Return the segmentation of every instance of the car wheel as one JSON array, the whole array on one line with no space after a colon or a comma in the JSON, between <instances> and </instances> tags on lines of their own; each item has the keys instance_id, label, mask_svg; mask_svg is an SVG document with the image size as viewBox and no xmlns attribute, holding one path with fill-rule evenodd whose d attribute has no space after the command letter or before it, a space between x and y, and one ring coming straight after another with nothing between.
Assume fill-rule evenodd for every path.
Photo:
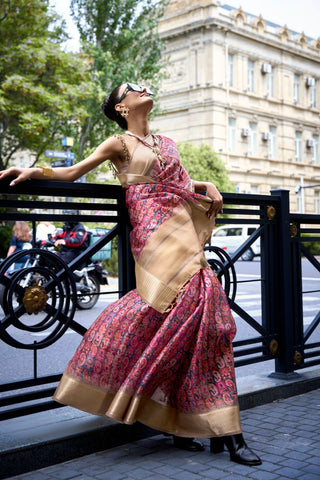
<instances>
[{"instance_id":1,"label":"car wheel","mask_svg":"<svg viewBox=\"0 0 320 480\"><path fill-rule=\"evenodd\" d=\"M241 260L248 261L252 261L254 257L254 254L252 249L250 246L250 248L246 250L243 254L241 258L243 259Z\"/></svg>"}]
</instances>

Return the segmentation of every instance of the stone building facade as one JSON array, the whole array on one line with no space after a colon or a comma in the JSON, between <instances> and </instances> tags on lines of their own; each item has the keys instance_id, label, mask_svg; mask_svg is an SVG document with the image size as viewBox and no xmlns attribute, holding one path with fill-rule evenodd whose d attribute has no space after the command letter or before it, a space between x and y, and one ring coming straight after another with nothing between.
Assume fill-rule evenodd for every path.
<instances>
[{"instance_id":1,"label":"stone building facade","mask_svg":"<svg viewBox=\"0 0 320 480\"><path fill-rule=\"evenodd\" d=\"M239 192L268 194L272 188L289 188L292 211L320 214L320 40L311 39L303 33L294 32L286 26L276 25L264 19L214 0L171 0L159 26L160 35L165 41L164 60L166 64L166 75L162 83L160 94L161 113L152 121L152 128L178 141L191 141L197 144L205 143L211 145L224 161L230 177Z\"/></svg>"}]
</instances>

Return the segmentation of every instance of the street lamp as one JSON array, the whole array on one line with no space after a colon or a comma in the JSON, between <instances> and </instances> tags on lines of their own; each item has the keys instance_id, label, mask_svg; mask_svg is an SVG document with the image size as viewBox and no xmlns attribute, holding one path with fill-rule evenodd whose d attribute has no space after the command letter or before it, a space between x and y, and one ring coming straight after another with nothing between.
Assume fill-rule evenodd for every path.
<instances>
[{"instance_id":1,"label":"street lamp","mask_svg":"<svg viewBox=\"0 0 320 480\"><path fill-rule=\"evenodd\" d=\"M300 193L301 203L301 213L305 213L304 210L304 190L308 188L320 187L320 184L316 184L312 185L304 186L304 180L302 174L300 177L300 185L299 185L295 188L295 192L298 196ZM317 176L311 177L315 179L315 178L320 177L320 175L315 175Z\"/></svg>"}]
</instances>

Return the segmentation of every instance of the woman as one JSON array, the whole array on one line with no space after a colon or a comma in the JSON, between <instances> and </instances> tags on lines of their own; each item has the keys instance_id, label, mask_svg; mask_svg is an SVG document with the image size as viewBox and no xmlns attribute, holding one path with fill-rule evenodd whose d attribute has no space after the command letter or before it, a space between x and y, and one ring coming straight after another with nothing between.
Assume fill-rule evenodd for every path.
<instances>
[{"instance_id":1,"label":"woman","mask_svg":"<svg viewBox=\"0 0 320 480\"><path fill-rule=\"evenodd\" d=\"M32 236L30 232L30 229L27 223L23 221L16 221L13 228L13 233L9 243L9 248L7 253L7 257L13 253L20 251L26 248L31 248L30 241ZM26 261L27 257L23 257L18 259L20 260L14 264L14 268L22 268Z\"/></svg>"},{"instance_id":2,"label":"woman","mask_svg":"<svg viewBox=\"0 0 320 480\"><path fill-rule=\"evenodd\" d=\"M173 141L163 136L150 134L148 117L153 105L150 90L127 82L116 88L104 102L101 108L108 118L117 122L127 133L108 138L86 159L72 167L51 169L41 167L26 169L12 168L0 173L0 179L10 175L16 176L12 186L29 178L43 179L49 176L57 180L74 181L106 160L110 160L126 192L126 200L133 229L131 233L131 247L135 259L137 288L106 308L89 329L67 367L54 396L57 401L95 414L104 415L129 424L137 420L159 430L173 435L175 446L191 451L203 450L203 444L191 437L211 438L211 452L222 452L225 444L229 450L231 460L246 465L259 465L262 461L247 446L242 437L234 371L232 344L236 329L226 297L219 282L204 258L203 247L213 228L215 218L222 207L222 198L214 185L206 182L192 181L180 163L177 148Z\"/></svg>"}]
</instances>

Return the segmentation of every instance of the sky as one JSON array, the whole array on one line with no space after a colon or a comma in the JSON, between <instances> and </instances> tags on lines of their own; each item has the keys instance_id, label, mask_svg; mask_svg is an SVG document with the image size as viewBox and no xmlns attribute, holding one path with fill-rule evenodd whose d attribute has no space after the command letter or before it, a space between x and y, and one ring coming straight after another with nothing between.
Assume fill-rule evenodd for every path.
<instances>
[{"instance_id":1,"label":"sky","mask_svg":"<svg viewBox=\"0 0 320 480\"><path fill-rule=\"evenodd\" d=\"M225 2L223 0L219 3L229 5L239 9L240 5L244 11L258 16L261 14L265 20L268 20L282 26L287 25L289 29L296 31L299 33L303 32L307 35L316 39L320 37L320 0L230 0ZM64 17L67 22L69 33L73 38L67 43L67 50L78 50L79 41L76 27L74 26L69 9L70 0L51 0L50 3L58 13Z\"/></svg>"},{"instance_id":2,"label":"sky","mask_svg":"<svg viewBox=\"0 0 320 480\"><path fill-rule=\"evenodd\" d=\"M221 2L238 8L241 6L244 11L258 16L261 14L265 20L271 21L282 26L287 25L288 28L299 33L303 32L307 35L316 39L320 37L320 0L228 0L230 1Z\"/></svg>"}]
</instances>

